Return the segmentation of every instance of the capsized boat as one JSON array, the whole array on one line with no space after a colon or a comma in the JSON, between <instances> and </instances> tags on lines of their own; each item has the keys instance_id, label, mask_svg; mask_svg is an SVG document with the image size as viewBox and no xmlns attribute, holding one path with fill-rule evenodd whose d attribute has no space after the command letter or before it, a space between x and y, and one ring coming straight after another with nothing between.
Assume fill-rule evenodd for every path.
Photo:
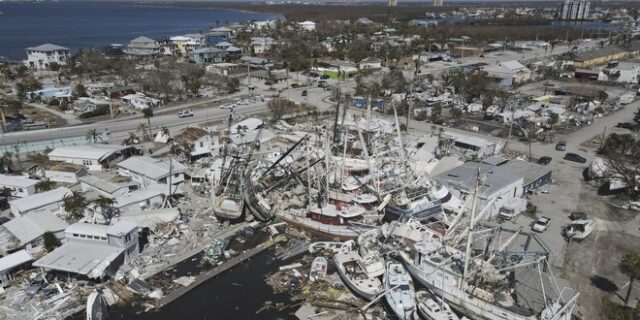
<instances>
[{"instance_id":1,"label":"capsized boat","mask_svg":"<svg viewBox=\"0 0 640 320\"><path fill-rule=\"evenodd\" d=\"M447 304L438 297L427 291L422 290L417 292L416 293L416 300L419 314L425 319L430 320L458 320L460 319L451 309L448 304Z\"/></svg>"},{"instance_id":2,"label":"capsized boat","mask_svg":"<svg viewBox=\"0 0 640 320\"><path fill-rule=\"evenodd\" d=\"M328 266L328 262L326 258L322 257L316 257L313 261L310 268L309 280L310 282L314 282L326 276Z\"/></svg>"},{"instance_id":3,"label":"capsized boat","mask_svg":"<svg viewBox=\"0 0 640 320\"><path fill-rule=\"evenodd\" d=\"M387 261L386 266L386 271L384 277L385 298L390 307L398 319L403 320L414 319L416 311L415 292L412 279L408 272L401 263L394 261Z\"/></svg>"},{"instance_id":4,"label":"capsized boat","mask_svg":"<svg viewBox=\"0 0 640 320\"><path fill-rule=\"evenodd\" d=\"M347 286L357 294L362 297L368 300L374 299L382 290L382 283L378 278L370 276L366 271L362 264L362 258L356 251L350 251L346 252L340 252L334 255L333 259L340 276Z\"/></svg>"}]
</instances>

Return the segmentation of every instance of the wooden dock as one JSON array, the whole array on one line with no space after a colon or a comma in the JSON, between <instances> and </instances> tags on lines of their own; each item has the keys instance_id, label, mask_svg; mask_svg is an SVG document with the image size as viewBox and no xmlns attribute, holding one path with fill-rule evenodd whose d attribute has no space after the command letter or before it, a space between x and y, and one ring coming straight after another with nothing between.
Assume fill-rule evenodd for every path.
<instances>
[{"instance_id":1,"label":"wooden dock","mask_svg":"<svg viewBox=\"0 0 640 320\"><path fill-rule=\"evenodd\" d=\"M248 259L260 253L274 245L284 240L284 237L277 237L272 240L269 240L251 249L247 250L218 266L217 266L210 270L197 276L194 282L188 286L179 288L171 292L162 298L156 305L156 309L159 309L174 301L198 286L216 276L230 269Z\"/></svg>"}]
</instances>

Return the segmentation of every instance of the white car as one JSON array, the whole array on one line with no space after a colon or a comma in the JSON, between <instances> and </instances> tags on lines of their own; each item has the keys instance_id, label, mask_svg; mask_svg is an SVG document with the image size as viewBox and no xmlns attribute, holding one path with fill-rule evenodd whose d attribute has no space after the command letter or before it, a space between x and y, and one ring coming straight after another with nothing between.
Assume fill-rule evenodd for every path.
<instances>
[{"instance_id":1,"label":"white car","mask_svg":"<svg viewBox=\"0 0 640 320\"><path fill-rule=\"evenodd\" d=\"M543 232L547 229L550 224L551 220L549 217L543 216L537 219L532 226L532 230L538 232Z\"/></svg>"},{"instance_id":2,"label":"white car","mask_svg":"<svg viewBox=\"0 0 640 320\"><path fill-rule=\"evenodd\" d=\"M219 107L222 109L232 109L236 107L234 106L236 105L227 103L222 105Z\"/></svg>"},{"instance_id":3,"label":"white car","mask_svg":"<svg viewBox=\"0 0 640 320\"><path fill-rule=\"evenodd\" d=\"M190 117L194 116L194 115L191 109L185 109L183 110L178 112L178 117L181 118Z\"/></svg>"}]
</instances>

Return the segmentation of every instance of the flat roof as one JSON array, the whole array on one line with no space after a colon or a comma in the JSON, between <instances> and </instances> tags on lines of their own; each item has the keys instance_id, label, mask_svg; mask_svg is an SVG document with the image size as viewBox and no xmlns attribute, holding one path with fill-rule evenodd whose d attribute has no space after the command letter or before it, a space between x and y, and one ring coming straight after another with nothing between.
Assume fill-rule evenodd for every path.
<instances>
[{"instance_id":1,"label":"flat roof","mask_svg":"<svg viewBox=\"0 0 640 320\"><path fill-rule=\"evenodd\" d=\"M143 189L126 194L115 198L116 203L113 207L121 208L126 206L144 201L164 194L164 193L158 190L148 189Z\"/></svg>"},{"instance_id":2,"label":"flat roof","mask_svg":"<svg viewBox=\"0 0 640 320\"><path fill-rule=\"evenodd\" d=\"M169 175L171 173L175 174L184 172L186 168L183 164L177 161L172 161L172 163L159 159L153 158L146 156L134 156L123 161L117 164L118 167L140 174L153 179L159 179Z\"/></svg>"},{"instance_id":3,"label":"flat roof","mask_svg":"<svg viewBox=\"0 0 640 320\"><path fill-rule=\"evenodd\" d=\"M495 145L496 143L483 138L469 135L451 131L445 131L444 135L448 136L454 140L460 142L475 146L482 147L487 147Z\"/></svg>"},{"instance_id":4,"label":"flat roof","mask_svg":"<svg viewBox=\"0 0 640 320\"><path fill-rule=\"evenodd\" d=\"M5 223L3 226L23 244L28 243L38 238L48 231L51 232L59 232L65 230L68 225L67 223L53 214L48 212L34 212L23 216L15 218Z\"/></svg>"},{"instance_id":5,"label":"flat roof","mask_svg":"<svg viewBox=\"0 0 640 320\"><path fill-rule=\"evenodd\" d=\"M132 184L120 184L114 183L110 181L102 179L92 175L87 175L79 178L78 180L91 186L106 192L112 194L119 190L124 188L128 189Z\"/></svg>"},{"instance_id":6,"label":"flat roof","mask_svg":"<svg viewBox=\"0 0 640 320\"><path fill-rule=\"evenodd\" d=\"M27 188L33 186L38 183L38 180L31 179L27 177L23 176L18 176L6 175L0 174L0 185L7 186L22 188Z\"/></svg>"},{"instance_id":7,"label":"flat roof","mask_svg":"<svg viewBox=\"0 0 640 320\"><path fill-rule=\"evenodd\" d=\"M515 183L523 178L520 174L510 169L478 162L468 162L436 176L435 179L448 186L453 187L466 192L472 192L476 183L477 175L479 170L480 176L484 180L480 190L481 195L486 198L491 196L496 192L504 187Z\"/></svg>"},{"instance_id":8,"label":"flat roof","mask_svg":"<svg viewBox=\"0 0 640 320\"><path fill-rule=\"evenodd\" d=\"M137 228L137 224L127 221L119 221L107 228L106 232L109 235L121 236L129 233Z\"/></svg>"},{"instance_id":9,"label":"flat roof","mask_svg":"<svg viewBox=\"0 0 640 320\"><path fill-rule=\"evenodd\" d=\"M129 148L128 146L104 144L89 144L85 145L79 145L59 147L51 151L48 155L49 158L53 157L66 158L91 159L100 161L115 153Z\"/></svg>"},{"instance_id":10,"label":"flat roof","mask_svg":"<svg viewBox=\"0 0 640 320\"><path fill-rule=\"evenodd\" d=\"M523 176L525 186L533 182L550 173L551 173L551 169L545 166L521 160L511 160L501 165L501 167L509 169L518 173Z\"/></svg>"},{"instance_id":11,"label":"flat roof","mask_svg":"<svg viewBox=\"0 0 640 320\"><path fill-rule=\"evenodd\" d=\"M0 258L0 273L8 271L16 267L32 260L33 259L27 251L23 249L23 250L18 251Z\"/></svg>"},{"instance_id":12,"label":"flat roof","mask_svg":"<svg viewBox=\"0 0 640 320\"><path fill-rule=\"evenodd\" d=\"M20 212L25 212L30 210L39 208L50 204L55 203L62 201L65 196L72 194L71 190L65 187L58 187L58 188L29 196L11 201L9 203L12 208L16 208Z\"/></svg>"},{"instance_id":13,"label":"flat roof","mask_svg":"<svg viewBox=\"0 0 640 320\"><path fill-rule=\"evenodd\" d=\"M69 226L65 229L65 233L78 234L89 235L99 237L106 237L107 233L108 225L94 224L82 222L78 222Z\"/></svg>"},{"instance_id":14,"label":"flat roof","mask_svg":"<svg viewBox=\"0 0 640 320\"><path fill-rule=\"evenodd\" d=\"M102 276L105 270L125 249L101 244L82 243L73 241L64 244L45 256L33 263L33 266L85 275L92 278L98 278Z\"/></svg>"}]
</instances>

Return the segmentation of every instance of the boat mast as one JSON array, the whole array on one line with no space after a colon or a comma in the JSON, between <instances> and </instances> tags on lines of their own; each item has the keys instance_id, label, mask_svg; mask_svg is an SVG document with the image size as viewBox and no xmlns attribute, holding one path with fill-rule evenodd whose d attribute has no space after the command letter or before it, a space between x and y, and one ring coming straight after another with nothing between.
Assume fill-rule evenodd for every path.
<instances>
[{"instance_id":1,"label":"boat mast","mask_svg":"<svg viewBox=\"0 0 640 320\"><path fill-rule=\"evenodd\" d=\"M474 228L474 216L477 209L477 199L479 191L480 185L480 170L478 165L476 181L472 202L472 205L469 222L469 228L467 234L465 257L463 275L460 280L459 285L459 289L462 289L463 284L468 274L469 270L469 266L471 251L471 246Z\"/></svg>"},{"instance_id":2,"label":"boat mast","mask_svg":"<svg viewBox=\"0 0 640 320\"><path fill-rule=\"evenodd\" d=\"M325 155L326 169L325 167L326 172L325 173L326 183L324 199L324 206L328 205L329 201L329 192L330 178L329 180L330 172L330 162L329 164L330 156L329 158L330 151L330 144L328 130L325 139Z\"/></svg>"}]
</instances>

